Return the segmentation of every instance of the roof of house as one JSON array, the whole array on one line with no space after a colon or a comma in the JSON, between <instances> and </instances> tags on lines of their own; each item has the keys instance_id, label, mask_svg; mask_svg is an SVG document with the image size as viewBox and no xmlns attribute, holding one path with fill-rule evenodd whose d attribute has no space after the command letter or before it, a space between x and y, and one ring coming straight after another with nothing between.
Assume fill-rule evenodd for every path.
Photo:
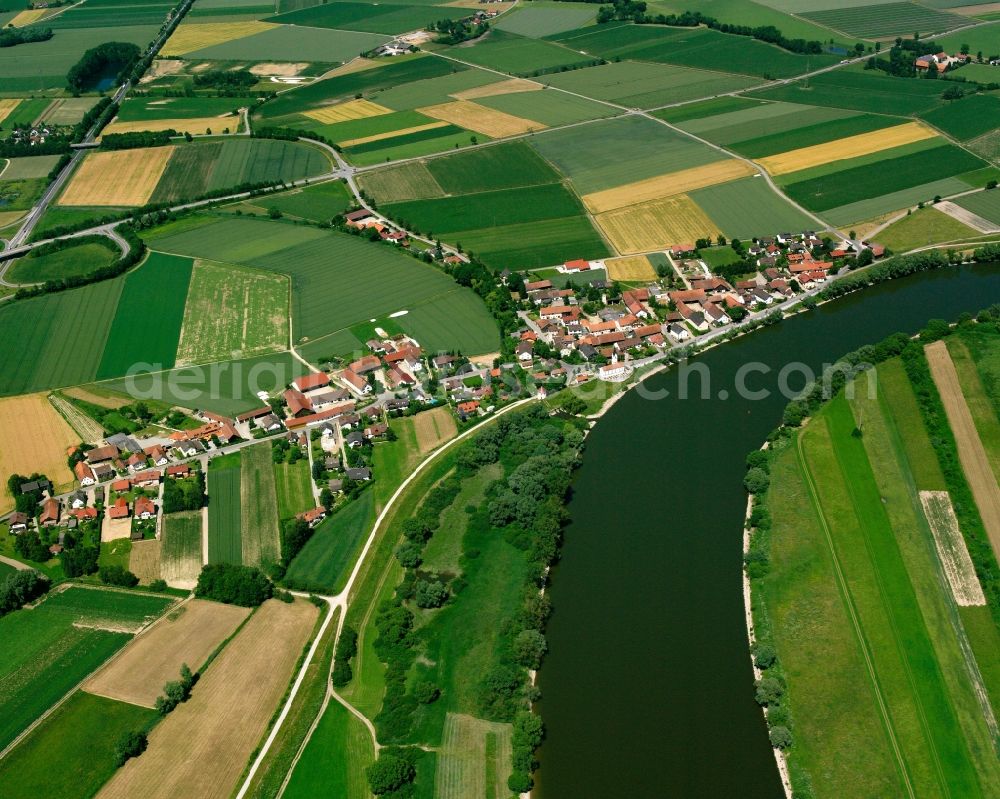
<instances>
[{"instance_id":1,"label":"roof of house","mask_svg":"<svg viewBox=\"0 0 1000 799\"><path fill-rule=\"evenodd\" d=\"M240 414L236 418L239 423L272 413L272 408L269 406L265 406L260 408Z\"/></svg>"},{"instance_id":2,"label":"roof of house","mask_svg":"<svg viewBox=\"0 0 1000 799\"><path fill-rule=\"evenodd\" d=\"M126 518L129 514L129 509L128 504L124 497L119 497L113 505L108 510L108 517L111 519L117 519Z\"/></svg>"},{"instance_id":3,"label":"roof of house","mask_svg":"<svg viewBox=\"0 0 1000 799\"><path fill-rule=\"evenodd\" d=\"M118 456L119 450L117 446L110 444L103 447L98 447L87 452L86 457L88 463L94 463L109 460Z\"/></svg>"},{"instance_id":4,"label":"roof of house","mask_svg":"<svg viewBox=\"0 0 1000 799\"><path fill-rule=\"evenodd\" d=\"M96 479L93 471L87 464L82 461L78 461L74 467L74 472L77 478L82 481L85 479Z\"/></svg>"},{"instance_id":5,"label":"roof of house","mask_svg":"<svg viewBox=\"0 0 1000 799\"><path fill-rule=\"evenodd\" d=\"M134 508L136 515L151 514L155 514L156 511L155 504L151 498L143 496L136 497Z\"/></svg>"},{"instance_id":6,"label":"roof of house","mask_svg":"<svg viewBox=\"0 0 1000 799\"><path fill-rule=\"evenodd\" d=\"M289 388L284 393L284 397L286 401L289 412L294 416L306 411L311 411L313 406L311 400L299 391L293 388Z\"/></svg>"},{"instance_id":7,"label":"roof of house","mask_svg":"<svg viewBox=\"0 0 1000 799\"><path fill-rule=\"evenodd\" d=\"M298 391L303 392L322 387L328 385L330 381L328 374L324 372L317 372L296 378L292 384Z\"/></svg>"}]
</instances>

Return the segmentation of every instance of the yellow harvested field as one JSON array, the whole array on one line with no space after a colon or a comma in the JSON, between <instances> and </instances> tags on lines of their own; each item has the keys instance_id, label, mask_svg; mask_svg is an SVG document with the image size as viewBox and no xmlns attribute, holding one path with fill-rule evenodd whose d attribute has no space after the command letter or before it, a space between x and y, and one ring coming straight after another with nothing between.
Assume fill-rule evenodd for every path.
<instances>
[{"instance_id":1,"label":"yellow harvested field","mask_svg":"<svg viewBox=\"0 0 1000 799\"><path fill-rule=\"evenodd\" d=\"M546 125L532 120L515 116L471 102L462 100L454 102L418 108L418 112L491 137L498 138L520 134L535 130L546 129Z\"/></svg>"},{"instance_id":2,"label":"yellow harvested field","mask_svg":"<svg viewBox=\"0 0 1000 799\"><path fill-rule=\"evenodd\" d=\"M926 517L931 528L936 547L942 567L956 602L960 606L980 606L986 604L986 600L954 511L950 496L947 491L920 491L919 496Z\"/></svg>"},{"instance_id":3,"label":"yellow harvested field","mask_svg":"<svg viewBox=\"0 0 1000 799\"><path fill-rule=\"evenodd\" d=\"M114 519L110 519L106 513L102 518L101 539L103 543L130 538L132 523L132 518Z\"/></svg>"},{"instance_id":4,"label":"yellow harvested field","mask_svg":"<svg viewBox=\"0 0 1000 799\"><path fill-rule=\"evenodd\" d=\"M140 582L146 585L160 578L160 549L161 543L159 539L140 540L132 543L129 559L129 570L136 575Z\"/></svg>"},{"instance_id":5,"label":"yellow harvested field","mask_svg":"<svg viewBox=\"0 0 1000 799\"><path fill-rule=\"evenodd\" d=\"M58 206L141 206L148 202L165 170L175 148L171 146L90 153L84 158L83 162L58 200Z\"/></svg>"},{"instance_id":6,"label":"yellow harvested field","mask_svg":"<svg viewBox=\"0 0 1000 799\"><path fill-rule=\"evenodd\" d=\"M937 388L956 442L960 461L995 555L1000 559L1000 486L994 474L965 397L962 393L958 374L945 342L941 340L925 346L925 352L932 377Z\"/></svg>"},{"instance_id":7,"label":"yellow harvested field","mask_svg":"<svg viewBox=\"0 0 1000 799\"><path fill-rule=\"evenodd\" d=\"M822 144L797 149L759 159L758 163L773 175L783 175L840 160L858 157L927 139L937 137L937 133L922 123L915 121L896 126L840 139Z\"/></svg>"},{"instance_id":8,"label":"yellow harvested field","mask_svg":"<svg viewBox=\"0 0 1000 799\"><path fill-rule=\"evenodd\" d=\"M130 642L119 655L86 682L82 688L91 693L152 708L165 682L177 679L181 666L186 663L193 672L199 670L218 646L230 636L249 615L250 609L198 599L194 599L176 607Z\"/></svg>"},{"instance_id":9,"label":"yellow harvested field","mask_svg":"<svg viewBox=\"0 0 1000 799\"><path fill-rule=\"evenodd\" d=\"M656 273L645 254L605 260L605 265L607 269L609 278L613 280L625 281L656 280Z\"/></svg>"},{"instance_id":10,"label":"yellow harvested field","mask_svg":"<svg viewBox=\"0 0 1000 799\"><path fill-rule=\"evenodd\" d=\"M684 193L756 174L756 170L748 163L735 159L726 159L716 162L646 179L614 188L592 193L581 197L591 213L600 213L673 195Z\"/></svg>"},{"instance_id":11,"label":"yellow harvested field","mask_svg":"<svg viewBox=\"0 0 1000 799\"><path fill-rule=\"evenodd\" d=\"M448 407L444 406L420 413L413 417L413 422L419 453L423 455L435 449L452 438L457 434L457 426L454 415Z\"/></svg>"},{"instance_id":12,"label":"yellow harvested field","mask_svg":"<svg viewBox=\"0 0 1000 799\"><path fill-rule=\"evenodd\" d=\"M322 107L303 112L304 115L324 124L334 124L340 122L377 116L392 113L391 109L385 107L364 99L356 99L341 104Z\"/></svg>"},{"instance_id":13,"label":"yellow harvested field","mask_svg":"<svg viewBox=\"0 0 1000 799\"><path fill-rule=\"evenodd\" d=\"M189 701L180 705L150 732L148 749L122 766L98 794L102 799L175 799L179 797L221 798L230 797L250 756L254 752L290 682L298 660L316 622L318 608L301 599L290 604L269 599L246 623L237 636L226 646L194 688Z\"/></svg>"},{"instance_id":14,"label":"yellow harvested field","mask_svg":"<svg viewBox=\"0 0 1000 799\"><path fill-rule=\"evenodd\" d=\"M412 133L444 127L447 127L449 123L439 121L406 128L354 139L340 141L337 143L344 147L363 144Z\"/></svg>"},{"instance_id":15,"label":"yellow harvested field","mask_svg":"<svg viewBox=\"0 0 1000 799\"><path fill-rule=\"evenodd\" d=\"M15 473L29 475L34 472L46 474L59 490L69 489L74 479L66 463L68 448L79 443L77 434L49 402L45 393L0 399L0 475L4 475L0 496L0 513L5 513L13 508L13 498L8 495L6 489L6 477Z\"/></svg>"},{"instance_id":16,"label":"yellow harvested field","mask_svg":"<svg viewBox=\"0 0 1000 799\"><path fill-rule=\"evenodd\" d=\"M8 26L18 27L22 27L30 25L40 20L53 10L45 7L40 9L31 9L22 11L8 22Z\"/></svg>"},{"instance_id":17,"label":"yellow harvested field","mask_svg":"<svg viewBox=\"0 0 1000 799\"><path fill-rule=\"evenodd\" d=\"M255 64L249 68L250 73L259 76L268 76L291 77L296 76L309 65L308 62L282 63L265 62Z\"/></svg>"},{"instance_id":18,"label":"yellow harvested field","mask_svg":"<svg viewBox=\"0 0 1000 799\"><path fill-rule=\"evenodd\" d=\"M704 237L714 239L721 232L703 211L686 195L682 194L616 210L595 216L595 220L607 238L619 253L626 255L665 249L675 244L697 240Z\"/></svg>"},{"instance_id":19,"label":"yellow harvested field","mask_svg":"<svg viewBox=\"0 0 1000 799\"><path fill-rule=\"evenodd\" d=\"M2 123L15 109L21 102L20 99L0 99L0 123Z\"/></svg>"},{"instance_id":20,"label":"yellow harvested field","mask_svg":"<svg viewBox=\"0 0 1000 799\"><path fill-rule=\"evenodd\" d=\"M240 126L240 116L225 115L224 116L178 119L164 119L122 122L116 119L103 130L102 135L126 133L142 131L156 131L174 130L180 133L204 134L209 128L215 133L221 133L224 127L228 127L232 133L236 133Z\"/></svg>"},{"instance_id":21,"label":"yellow harvested field","mask_svg":"<svg viewBox=\"0 0 1000 799\"><path fill-rule=\"evenodd\" d=\"M244 21L242 22L208 23L185 22L181 24L170 37L160 52L160 56L178 56L219 44L243 38L280 27L276 24L257 21Z\"/></svg>"},{"instance_id":22,"label":"yellow harvested field","mask_svg":"<svg viewBox=\"0 0 1000 799\"><path fill-rule=\"evenodd\" d=\"M483 86L476 87L454 93L449 95L457 100L473 100L478 98L541 90L543 86L539 83L521 78L514 78Z\"/></svg>"}]
</instances>

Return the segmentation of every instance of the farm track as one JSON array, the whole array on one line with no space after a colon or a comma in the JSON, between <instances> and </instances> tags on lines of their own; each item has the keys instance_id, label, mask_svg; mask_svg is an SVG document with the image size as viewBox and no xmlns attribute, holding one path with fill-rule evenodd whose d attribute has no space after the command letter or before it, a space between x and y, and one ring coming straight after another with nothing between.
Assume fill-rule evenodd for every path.
<instances>
[{"instance_id":1,"label":"farm track","mask_svg":"<svg viewBox=\"0 0 1000 799\"><path fill-rule=\"evenodd\" d=\"M1000 489L961 388L957 372L944 340L925 345L925 352L932 377L939 393L950 426L955 437L960 462L967 479L995 555L1000 559Z\"/></svg>"}]
</instances>

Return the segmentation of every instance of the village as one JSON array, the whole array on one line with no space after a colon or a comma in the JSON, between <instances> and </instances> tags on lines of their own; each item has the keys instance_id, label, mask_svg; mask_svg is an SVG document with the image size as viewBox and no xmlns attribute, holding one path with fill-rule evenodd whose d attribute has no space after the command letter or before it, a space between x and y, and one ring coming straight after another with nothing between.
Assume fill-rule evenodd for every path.
<instances>
[{"instance_id":1,"label":"village","mask_svg":"<svg viewBox=\"0 0 1000 799\"><path fill-rule=\"evenodd\" d=\"M886 249L874 242L821 239L810 231L780 234L747 242L678 244L666 252L657 280L629 284L608 280L604 262L573 259L542 280L533 272L502 272L523 324L515 331L511 358L466 358L459 352L428 354L413 337L389 334L380 327L353 361L324 364L326 369L298 377L278 393L261 395L261 406L231 418L207 410L195 411L198 426L140 439L124 434L109 435L100 446L82 447L70 453L78 489L56 497L45 475L34 475L11 489L21 500L9 520L12 534L38 530L37 543L52 557L86 537L104 542L158 538L164 506L183 504L177 496L203 495L209 460L269 438L282 458L289 449L309 460L316 507L298 515L311 527L361 492L374 477L370 447L393 436L388 419L448 403L459 424L470 424L517 398L547 395L588 381L623 382L640 366L696 343L700 337L823 286L833 274L884 257ZM392 242L407 247L407 238L365 210L349 215L348 224L369 229ZM707 253L729 246L733 251L729 266L710 268Z\"/></svg>"}]
</instances>

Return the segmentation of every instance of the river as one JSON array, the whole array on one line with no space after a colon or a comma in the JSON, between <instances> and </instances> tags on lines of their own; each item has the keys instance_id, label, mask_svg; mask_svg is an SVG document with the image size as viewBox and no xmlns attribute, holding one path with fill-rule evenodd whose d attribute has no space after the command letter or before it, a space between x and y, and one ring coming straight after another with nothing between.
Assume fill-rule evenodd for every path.
<instances>
[{"instance_id":1,"label":"river","mask_svg":"<svg viewBox=\"0 0 1000 799\"><path fill-rule=\"evenodd\" d=\"M932 317L949 319L1000 301L1000 265L949 268L889 282L827 304L706 352L696 360L710 369L712 400L678 399L678 369L671 369L647 380L648 391L670 390L666 399L645 399L634 390L612 407L591 432L582 466L575 477L562 558L554 573L551 594L555 609L547 632L550 650L540 673L541 711L547 729L535 795L539 799L686 797L777 799L783 795L760 708L754 703L741 582L741 533L746 497L742 489L745 456L778 424L786 399L775 391L778 369L793 360L817 368L847 352L901 330L914 332ZM734 377L741 364L766 363L773 371L747 380L752 388L771 389L770 398L753 401L736 396Z\"/></svg>"}]
</instances>

